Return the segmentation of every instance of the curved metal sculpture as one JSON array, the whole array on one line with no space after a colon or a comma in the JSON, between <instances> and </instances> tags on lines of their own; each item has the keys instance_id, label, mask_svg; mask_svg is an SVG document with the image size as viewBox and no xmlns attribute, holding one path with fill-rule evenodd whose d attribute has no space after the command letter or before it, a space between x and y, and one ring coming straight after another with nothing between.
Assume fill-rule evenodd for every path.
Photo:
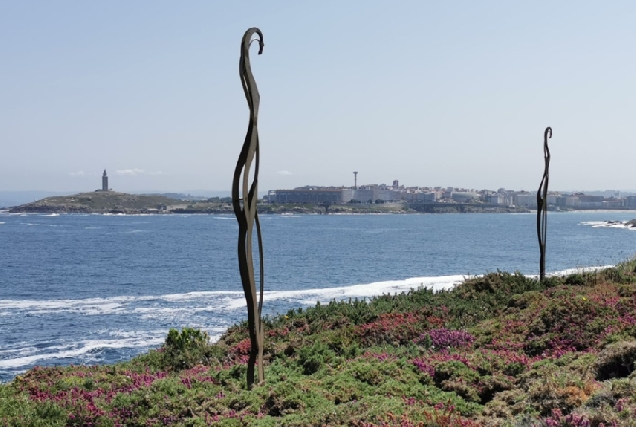
<instances>
[{"instance_id":1,"label":"curved metal sculpture","mask_svg":"<svg viewBox=\"0 0 636 427\"><path fill-rule=\"evenodd\" d=\"M249 57L249 49L252 42L251 38L255 33L258 37L259 49L258 55L262 54L264 45L262 32L257 28L250 28L245 33L241 42L241 49L239 71L243 88L250 112L249 125L234 173L232 189L232 196L233 208L239 225L238 248L238 259L240 276L247 304L249 334L251 345L247 368L247 384L249 389L255 384L255 365L256 363L258 383L264 381L263 356L263 326L261 317L263 301L264 280L263 271L263 248L260 224L257 211L259 160L259 141L257 127L257 122L260 99L259 93L251 69ZM258 241L259 261L260 298L257 297L253 257L252 237L255 227ZM250 169L254 162L254 170L253 181L249 185ZM239 196L239 186L242 191Z\"/></svg>"},{"instance_id":2,"label":"curved metal sculpture","mask_svg":"<svg viewBox=\"0 0 636 427\"><path fill-rule=\"evenodd\" d=\"M540 281L545 280L545 259L546 249L547 227L547 198L549 179L549 173L550 153L548 145L548 138L552 137L552 127L546 127L544 134L544 158L545 164L544 173L537 194L537 232L540 249Z\"/></svg>"}]
</instances>

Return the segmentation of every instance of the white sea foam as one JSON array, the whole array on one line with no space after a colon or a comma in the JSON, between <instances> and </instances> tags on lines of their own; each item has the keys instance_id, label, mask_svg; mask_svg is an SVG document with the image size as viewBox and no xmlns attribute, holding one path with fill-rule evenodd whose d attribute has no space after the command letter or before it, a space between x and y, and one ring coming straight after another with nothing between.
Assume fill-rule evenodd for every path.
<instances>
[{"instance_id":1,"label":"white sea foam","mask_svg":"<svg viewBox=\"0 0 636 427\"><path fill-rule=\"evenodd\" d=\"M93 307L97 308L108 305L112 310L113 306L111 304L115 303L119 304L139 300L153 299L153 297L145 297L117 296L119 297L99 298L93 298L77 300L0 300L0 309L35 310L47 310L66 309L76 307L88 308Z\"/></svg>"},{"instance_id":2,"label":"white sea foam","mask_svg":"<svg viewBox=\"0 0 636 427\"><path fill-rule=\"evenodd\" d=\"M38 351L39 350L35 347L31 347L27 346L27 347L18 348L4 349L0 350L0 355L3 356L7 354L17 353L19 355L25 355L34 353ZM25 345L27 344L22 344Z\"/></svg>"},{"instance_id":3,"label":"white sea foam","mask_svg":"<svg viewBox=\"0 0 636 427\"><path fill-rule=\"evenodd\" d=\"M606 265L602 266L594 266L577 268L567 269L553 274L563 275L576 274L578 273L593 272L602 270L615 267L615 265Z\"/></svg>"},{"instance_id":4,"label":"white sea foam","mask_svg":"<svg viewBox=\"0 0 636 427\"><path fill-rule=\"evenodd\" d=\"M1 225L5 224L5 222L0 222L0 226Z\"/></svg>"},{"instance_id":5,"label":"white sea foam","mask_svg":"<svg viewBox=\"0 0 636 427\"><path fill-rule=\"evenodd\" d=\"M0 300L0 315L17 311L38 314L66 311L83 315L130 314L146 318L166 319L172 317L180 319L180 323L199 328L208 332L213 342L219 339L231 322L224 313L241 311L245 305L242 291L198 291L189 293L148 296L124 296L70 300ZM129 348L146 349L158 346L164 342L167 330L157 329L137 331L113 330L107 328L93 332L102 338L75 342L54 342L40 349L35 342L23 342L4 347L0 353L0 370L17 372L35 364L64 359L86 363L97 361L104 350ZM433 277L422 277L337 287L282 291L265 291L265 302L285 301L298 306L312 306L318 301L326 303L332 300L345 300L349 298L367 298L384 294L393 294L423 287L437 291L450 289L468 278L477 276L450 275ZM550 275L562 275L602 270L613 266L602 266L575 268L554 272ZM216 313L220 316L207 315L196 317L195 313Z\"/></svg>"},{"instance_id":6,"label":"white sea foam","mask_svg":"<svg viewBox=\"0 0 636 427\"><path fill-rule=\"evenodd\" d=\"M40 315L65 312L83 315L117 315L121 314L138 315L144 318L158 318L198 313L226 313L238 310L246 305L242 291L195 291L186 293L139 296L123 296L69 300L0 300L0 316L15 314L16 311L32 315ZM384 294L394 294L424 287L435 291L448 290L468 278L478 276L450 275L449 276L417 277L407 279L376 282L347 286L309 289L264 291L264 302L283 301L304 305L312 305L317 302L326 303L332 300L343 300L351 298L369 298ZM595 271L612 267L612 265L575 268L549 273L549 275L563 275ZM537 277L535 274L527 277Z\"/></svg>"},{"instance_id":7,"label":"white sea foam","mask_svg":"<svg viewBox=\"0 0 636 427\"><path fill-rule=\"evenodd\" d=\"M239 296L243 295L243 291L196 291L180 294L167 294L159 296L160 299L173 302L176 301L181 301L199 299L203 297L210 296Z\"/></svg>"},{"instance_id":8,"label":"white sea foam","mask_svg":"<svg viewBox=\"0 0 636 427\"><path fill-rule=\"evenodd\" d=\"M101 339L87 340L66 344L49 346L44 349L34 347L32 343L25 342L16 344L17 348L0 351L3 359L0 359L0 368L13 371L38 363L49 360L70 358L79 359L84 363L94 360L101 350L110 349L135 348L149 348L156 347L164 342L167 331L162 329L155 330L129 331L117 330L113 331L107 330L97 331L101 334L105 333L116 339ZM207 332L212 342L218 340L227 327L208 327L204 325L192 325Z\"/></svg>"},{"instance_id":9,"label":"white sea foam","mask_svg":"<svg viewBox=\"0 0 636 427\"><path fill-rule=\"evenodd\" d=\"M368 298L379 295L399 293L424 287L433 290L434 292L451 289L457 284L463 281L468 276L456 275L451 276L425 277L418 277L402 280L387 281L341 287L287 291L266 291L264 297L266 301L278 300L285 299L310 301L312 298L314 303L318 301L325 303L335 299L340 300L351 298ZM242 298L232 303L232 308L236 308L244 306L245 302Z\"/></svg>"},{"instance_id":10,"label":"white sea foam","mask_svg":"<svg viewBox=\"0 0 636 427\"><path fill-rule=\"evenodd\" d=\"M70 358L86 355L88 353L97 350L142 347L148 347L160 345L164 341L164 337L152 337L154 338L141 339L137 338L127 339L105 340L86 340L79 343L79 347L71 346L66 346L66 349L51 353L44 353L10 359L0 360L0 368L9 369L30 365L38 361L43 360Z\"/></svg>"},{"instance_id":11,"label":"white sea foam","mask_svg":"<svg viewBox=\"0 0 636 427\"><path fill-rule=\"evenodd\" d=\"M61 215L58 213L52 213L47 215L43 215L41 216L50 217L58 217Z\"/></svg>"},{"instance_id":12,"label":"white sea foam","mask_svg":"<svg viewBox=\"0 0 636 427\"><path fill-rule=\"evenodd\" d=\"M599 271L602 270L614 267L616 265L606 265L602 266L596 266L582 267L572 268L550 273L547 274L547 276L564 276L574 274L579 274ZM539 278L539 275L527 275L527 277L535 278Z\"/></svg>"},{"instance_id":13,"label":"white sea foam","mask_svg":"<svg viewBox=\"0 0 636 427\"><path fill-rule=\"evenodd\" d=\"M179 294L170 294L155 296L124 296L70 300L0 300L0 313L9 313L17 311L33 315L39 315L63 312L77 313L83 315L138 314L146 318L184 313L209 312L229 312L245 307L245 302L242 291L198 291ZM462 281L466 276L419 277L403 280L379 282L359 285L301 290L277 291L265 291L264 296L266 301L284 300L297 301L327 302L333 299L365 298L386 293L397 293L424 286L437 290L451 288L457 283ZM137 302L154 303L156 306L135 306ZM165 303L180 304L166 307Z\"/></svg>"},{"instance_id":14,"label":"white sea foam","mask_svg":"<svg viewBox=\"0 0 636 427\"><path fill-rule=\"evenodd\" d=\"M589 221L585 222L581 222L580 225L589 226L596 228L614 228L627 229L636 231L636 227L627 224L627 222L619 221Z\"/></svg>"},{"instance_id":15,"label":"white sea foam","mask_svg":"<svg viewBox=\"0 0 636 427\"><path fill-rule=\"evenodd\" d=\"M148 330L139 331L119 330L103 329L97 332L102 333L107 333L109 336L121 338L146 338L149 336L155 337L158 336L165 336L166 331L162 329Z\"/></svg>"},{"instance_id":16,"label":"white sea foam","mask_svg":"<svg viewBox=\"0 0 636 427\"><path fill-rule=\"evenodd\" d=\"M160 315L165 316L165 315L181 313L188 312L186 313L205 312L207 311L212 312L218 311L223 308L217 305L213 306L209 305L202 307L137 307L132 310L133 313ZM146 318L151 318L155 316L146 317Z\"/></svg>"}]
</instances>

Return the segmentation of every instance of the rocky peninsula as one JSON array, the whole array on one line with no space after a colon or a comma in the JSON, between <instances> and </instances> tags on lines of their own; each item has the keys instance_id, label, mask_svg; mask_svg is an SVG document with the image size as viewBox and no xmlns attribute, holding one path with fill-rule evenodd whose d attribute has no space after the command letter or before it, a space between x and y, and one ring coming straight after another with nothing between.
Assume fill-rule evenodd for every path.
<instances>
[{"instance_id":1,"label":"rocky peninsula","mask_svg":"<svg viewBox=\"0 0 636 427\"><path fill-rule=\"evenodd\" d=\"M131 214L148 213L167 213L181 205L185 207L187 203L180 200L172 199L163 196L145 195L138 195L109 191L99 191L88 193L83 193L67 196L58 196L45 198L34 202L14 207L9 210L10 213L117 213Z\"/></svg>"}]
</instances>

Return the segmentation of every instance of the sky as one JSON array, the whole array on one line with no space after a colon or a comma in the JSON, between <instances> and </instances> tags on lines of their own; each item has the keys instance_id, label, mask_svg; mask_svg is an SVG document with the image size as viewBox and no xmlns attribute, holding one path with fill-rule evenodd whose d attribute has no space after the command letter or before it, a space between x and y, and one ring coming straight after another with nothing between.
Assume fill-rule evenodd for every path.
<instances>
[{"instance_id":1,"label":"sky","mask_svg":"<svg viewBox=\"0 0 636 427\"><path fill-rule=\"evenodd\" d=\"M247 28L257 26L264 32L265 49L260 57L253 46L251 62L261 96L259 131L261 146L260 192L306 185L353 185L353 171L358 171L358 184L389 183L396 179L406 186L449 186L485 189L536 190L543 174L543 133L546 126L552 126L550 189L636 189L636 1L499 1L349 0L240 2L136 0L136 1L0 1L0 190L90 191L100 187L102 170L107 169L114 191L151 191L229 190L236 161L246 132L249 113L238 74L240 41Z\"/></svg>"}]
</instances>

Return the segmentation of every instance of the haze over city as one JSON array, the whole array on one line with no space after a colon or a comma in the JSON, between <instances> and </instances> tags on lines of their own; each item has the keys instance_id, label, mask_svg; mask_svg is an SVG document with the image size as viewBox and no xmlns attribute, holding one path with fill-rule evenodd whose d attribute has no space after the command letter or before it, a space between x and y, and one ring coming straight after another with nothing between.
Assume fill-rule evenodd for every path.
<instances>
[{"instance_id":1,"label":"haze over city","mask_svg":"<svg viewBox=\"0 0 636 427\"><path fill-rule=\"evenodd\" d=\"M416 1L224 3L151 1L94 3L68 2L2 2L0 10L0 190L91 191L97 187L103 168L107 168L118 191L227 191L247 126L248 111L238 75L239 40L246 28L258 25L264 32L265 48L262 56L252 55L252 65L261 95L259 129L262 147L261 190L311 185L352 185L354 169L362 183L389 183L395 178L408 185L537 190L543 168L542 139L546 125L554 128L550 187L557 190L636 189L636 170L633 166L636 58L634 50L636 11L634 2L552 2L512 3L500 1L434 3Z\"/></svg>"}]
</instances>

